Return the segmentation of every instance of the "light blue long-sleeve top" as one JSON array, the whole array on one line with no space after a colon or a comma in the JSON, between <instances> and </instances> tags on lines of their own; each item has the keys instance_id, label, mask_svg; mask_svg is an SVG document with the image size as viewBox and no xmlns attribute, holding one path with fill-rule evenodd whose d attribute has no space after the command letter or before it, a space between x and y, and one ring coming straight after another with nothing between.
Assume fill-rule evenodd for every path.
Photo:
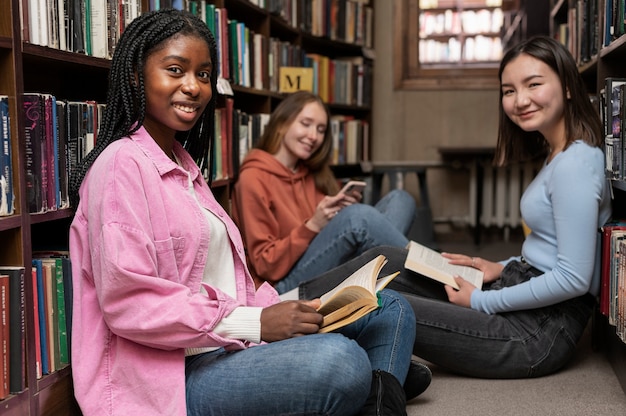
<instances>
[{"instance_id":1,"label":"light blue long-sleeve top","mask_svg":"<svg viewBox=\"0 0 626 416\"><path fill-rule=\"evenodd\" d=\"M523 194L520 204L522 216L531 230L522 247L522 255L527 263L545 273L519 285L496 290L475 290L471 297L471 307L490 314L511 311L537 308L554 304L589 293L597 296L600 285L600 236L599 229L611 216L611 207L609 182L605 177L605 158L602 150L578 140L545 164ZM500 263L504 264L522 257L513 257Z\"/></svg>"}]
</instances>

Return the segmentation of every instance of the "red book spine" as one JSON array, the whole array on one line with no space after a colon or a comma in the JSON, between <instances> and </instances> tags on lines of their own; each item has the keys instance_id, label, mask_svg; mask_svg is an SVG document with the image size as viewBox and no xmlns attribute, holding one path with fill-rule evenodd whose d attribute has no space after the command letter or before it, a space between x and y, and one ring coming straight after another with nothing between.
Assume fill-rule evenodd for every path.
<instances>
[{"instance_id":1,"label":"red book spine","mask_svg":"<svg viewBox=\"0 0 626 416\"><path fill-rule=\"evenodd\" d=\"M34 266L31 273L32 275L33 301L34 317L34 331L36 363L36 375L37 379L41 379L43 375L42 368L41 345L40 333L39 314L38 286L37 281L37 270Z\"/></svg>"},{"instance_id":2,"label":"red book spine","mask_svg":"<svg viewBox=\"0 0 626 416\"><path fill-rule=\"evenodd\" d=\"M2 354L0 361L0 399L7 397L9 393L9 382L10 378L9 371L9 339L10 335L9 316L9 275L0 275L0 346Z\"/></svg>"}]
</instances>

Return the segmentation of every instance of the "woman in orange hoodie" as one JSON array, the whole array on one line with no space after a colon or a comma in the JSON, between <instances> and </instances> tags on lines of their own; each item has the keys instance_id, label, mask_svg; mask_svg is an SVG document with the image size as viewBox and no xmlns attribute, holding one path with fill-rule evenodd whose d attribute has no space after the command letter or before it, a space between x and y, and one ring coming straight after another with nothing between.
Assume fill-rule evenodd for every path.
<instances>
[{"instance_id":1,"label":"woman in orange hoodie","mask_svg":"<svg viewBox=\"0 0 626 416\"><path fill-rule=\"evenodd\" d=\"M301 90L285 98L273 112L256 148L251 151L242 163L233 196L233 216L241 231L245 242L250 270L258 283L268 280L281 294L290 291L303 282L311 279L357 256L372 247L383 245L405 247L408 242L407 235L415 215L415 199L405 191L393 190L374 206L360 203L362 196L358 191L348 195L339 191L338 183L329 166L332 139L329 127L330 112L319 96Z\"/></svg>"}]
</instances>

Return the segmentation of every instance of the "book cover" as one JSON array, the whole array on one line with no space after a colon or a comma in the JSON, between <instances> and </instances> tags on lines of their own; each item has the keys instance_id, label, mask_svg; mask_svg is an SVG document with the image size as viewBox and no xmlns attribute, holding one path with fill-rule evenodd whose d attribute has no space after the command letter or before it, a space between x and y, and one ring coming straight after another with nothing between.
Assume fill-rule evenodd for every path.
<instances>
[{"instance_id":1,"label":"book cover","mask_svg":"<svg viewBox=\"0 0 626 416\"><path fill-rule=\"evenodd\" d=\"M317 311L325 317L319 332L323 333L330 332L353 322L379 307L377 292L383 289L391 280L397 276L398 272L378 279L379 273L387 261L384 256L380 255L356 271L333 289L320 297L321 304Z\"/></svg>"},{"instance_id":2,"label":"book cover","mask_svg":"<svg viewBox=\"0 0 626 416\"><path fill-rule=\"evenodd\" d=\"M215 19L215 5L207 2L205 5L205 17L207 25L209 29L215 38L216 34Z\"/></svg>"},{"instance_id":3,"label":"book cover","mask_svg":"<svg viewBox=\"0 0 626 416\"><path fill-rule=\"evenodd\" d=\"M626 271L626 267L625 262L626 254L623 249L625 247L620 243L626 239L626 230L614 230L611 234L611 241L610 245L611 251L611 273L609 285L609 290L608 301L609 305L608 320L609 324L615 326L616 324L618 312L618 304L617 299L619 288L620 275Z\"/></svg>"},{"instance_id":4,"label":"book cover","mask_svg":"<svg viewBox=\"0 0 626 416\"><path fill-rule=\"evenodd\" d=\"M222 129L222 133L224 137L224 148L225 152L223 156L224 171L227 178L234 178L235 174L232 161L233 149L233 134L234 124L233 126L234 99L230 97L225 97L225 106L222 113L224 120L224 124Z\"/></svg>"},{"instance_id":5,"label":"book cover","mask_svg":"<svg viewBox=\"0 0 626 416\"><path fill-rule=\"evenodd\" d=\"M58 369L59 346L56 329L58 324L58 319L56 311L56 290L55 267L54 262L50 262L46 259L42 259L42 266L44 282L44 288L45 300L44 300L46 316L46 333L48 352L48 362L50 374L54 372Z\"/></svg>"},{"instance_id":6,"label":"book cover","mask_svg":"<svg viewBox=\"0 0 626 416\"><path fill-rule=\"evenodd\" d=\"M9 395L10 387L9 389L10 375L9 360L10 348L9 344L10 340L9 316L9 276L5 274L0 274L0 354L0 400L5 398Z\"/></svg>"},{"instance_id":7,"label":"book cover","mask_svg":"<svg viewBox=\"0 0 626 416\"><path fill-rule=\"evenodd\" d=\"M6 216L14 214L14 190L13 177L12 154L11 134L10 127L10 118L8 102L8 96L4 95L0 95L0 144L1 148L0 159L0 216Z\"/></svg>"},{"instance_id":8,"label":"book cover","mask_svg":"<svg viewBox=\"0 0 626 416\"><path fill-rule=\"evenodd\" d=\"M44 211L56 210L57 206L56 198L57 192L57 187L58 168L56 151L57 131L56 108L56 98L50 94L43 94L44 106L44 120L45 132L42 162L42 177L45 173L45 179L42 179L43 189L45 193L44 204L45 204Z\"/></svg>"},{"instance_id":9,"label":"book cover","mask_svg":"<svg viewBox=\"0 0 626 416\"><path fill-rule=\"evenodd\" d=\"M85 9L81 0L69 0L68 7L69 5L71 11L70 13L71 19L68 24L71 31L71 51L84 54L86 53L85 34L84 15Z\"/></svg>"},{"instance_id":10,"label":"book cover","mask_svg":"<svg viewBox=\"0 0 626 416\"><path fill-rule=\"evenodd\" d=\"M601 281L599 300L599 309L602 314L609 317L610 297L610 289L611 285L614 256L615 251L611 246L613 239L613 234L616 232L626 232L626 221L614 221L604 225L601 229L602 233Z\"/></svg>"},{"instance_id":11,"label":"book cover","mask_svg":"<svg viewBox=\"0 0 626 416\"><path fill-rule=\"evenodd\" d=\"M6 274L9 278L9 322L10 326L9 337L9 366L10 370L9 375L9 392L16 393L23 391L26 387L26 368L25 305L25 268L20 266L0 266L0 274Z\"/></svg>"},{"instance_id":12,"label":"book cover","mask_svg":"<svg viewBox=\"0 0 626 416\"><path fill-rule=\"evenodd\" d=\"M108 33L107 10L107 0L89 0L90 4L90 8L91 18L90 17L92 55L96 57L107 58L108 56Z\"/></svg>"},{"instance_id":13,"label":"book cover","mask_svg":"<svg viewBox=\"0 0 626 416\"><path fill-rule=\"evenodd\" d=\"M229 33L228 26L228 10L225 8L216 9L217 25L216 30L219 34L221 54L222 77L229 80L232 64L230 57L230 45L228 33Z\"/></svg>"},{"instance_id":14,"label":"book cover","mask_svg":"<svg viewBox=\"0 0 626 416\"><path fill-rule=\"evenodd\" d=\"M407 258L404 265L405 268L455 288L460 289L453 276L459 276L478 288L482 288L484 273L481 271L472 267L450 264L448 259L444 257L438 252L414 241L409 241Z\"/></svg>"},{"instance_id":15,"label":"book cover","mask_svg":"<svg viewBox=\"0 0 626 416\"><path fill-rule=\"evenodd\" d=\"M41 343L40 333L39 314L38 282L38 274L37 267L32 266L31 269L32 289L33 320L34 332L35 366L36 378L41 379L43 375L42 368Z\"/></svg>"},{"instance_id":16,"label":"book cover","mask_svg":"<svg viewBox=\"0 0 626 416\"><path fill-rule=\"evenodd\" d=\"M57 165L58 173L56 177L58 190L57 200L59 209L69 208L69 180L68 157L68 147L67 143L68 137L67 123L66 102L62 100L56 100L57 126L57 137L58 139L56 143Z\"/></svg>"},{"instance_id":17,"label":"book cover","mask_svg":"<svg viewBox=\"0 0 626 416\"><path fill-rule=\"evenodd\" d=\"M82 127L82 113L81 107L82 103L73 101L69 101L66 106L67 128L68 135L67 140L67 166L68 172L70 172L77 167L82 160L82 153L81 144L83 140L81 136L82 132L81 125Z\"/></svg>"},{"instance_id":18,"label":"book cover","mask_svg":"<svg viewBox=\"0 0 626 416\"><path fill-rule=\"evenodd\" d=\"M36 286L38 323L39 327L39 334L41 362L41 375L50 374L49 357L47 337L48 332L46 314L47 316L46 305L46 294L44 284L43 266L40 259L32 259L33 266L36 270Z\"/></svg>"},{"instance_id":19,"label":"book cover","mask_svg":"<svg viewBox=\"0 0 626 416\"><path fill-rule=\"evenodd\" d=\"M118 4L122 2L118 0L106 0L107 4L107 25L108 29L107 40L107 58L110 59L112 58L116 47L118 42L121 35L120 26L120 11Z\"/></svg>"},{"instance_id":20,"label":"book cover","mask_svg":"<svg viewBox=\"0 0 626 416\"><path fill-rule=\"evenodd\" d=\"M27 201L30 213L39 213L43 212L42 176L42 145L44 138L44 115L42 99L40 94L34 93L26 93L23 98L23 103L25 150L25 174Z\"/></svg>"},{"instance_id":21,"label":"book cover","mask_svg":"<svg viewBox=\"0 0 626 416\"><path fill-rule=\"evenodd\" d=\"M64 296L65 314L67 338L67 358L68 362L71 362L71 343L72 331L71 333L72 325L73 303L73 287L72 274L71 261L68 256L61 257L63 270L63 278Z\"/></svg>"},{"instance_id":22,"label":"book cover","mask_svg":"<svg viewBox=\"0 0 626 416\"><path fill-rule=\"evenodd\" d=\"M240 54L241 46L238 42L237 30L238 20L229 20L227 26L227 30L229 42L229 52L228 57L230 64L230 70L228 79L235 85L241 85L240 72Z\"/></svg>"},{"instance_id":23,"label":"book cover","mask_svg":"<svg viewBox=\"0 0 626 416\"><path fill-rule=\"evenodd\" d=\"M56 321L56 336L58 341L59 349L58 362L60 368L70 363L69 362L66 311L65 297L64 264L62 259L57 257L58 258L54 258L55 265L54 270L56 302L56 309L55 311L57 316Z\"/></svg>"}]
</instances>

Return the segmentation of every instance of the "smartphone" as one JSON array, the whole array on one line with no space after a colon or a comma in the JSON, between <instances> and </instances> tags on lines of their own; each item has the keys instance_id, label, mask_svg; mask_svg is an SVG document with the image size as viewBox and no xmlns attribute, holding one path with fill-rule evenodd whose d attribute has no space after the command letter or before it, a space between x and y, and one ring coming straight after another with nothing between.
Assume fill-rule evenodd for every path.
<instances>
[{"instance_id":1,"label":"smartphone","mask_svg":"<svg viewBox=\"0 0 626 416\"><path fill-rule=\"evenodd\" d=\"M340 192L349 195L353 192L357 192L362 194L366 186L366 182L362 181L354 181L350 180L352 181L347 182Z\"/></svg>"}]
</instances>

